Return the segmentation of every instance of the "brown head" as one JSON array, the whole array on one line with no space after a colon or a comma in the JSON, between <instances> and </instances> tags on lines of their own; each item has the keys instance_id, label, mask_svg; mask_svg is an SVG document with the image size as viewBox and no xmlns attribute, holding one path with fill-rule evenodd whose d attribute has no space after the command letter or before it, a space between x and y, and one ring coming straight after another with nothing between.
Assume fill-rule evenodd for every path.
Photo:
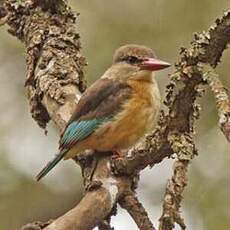
<instances>
[{"instance_id":1,"label":"brown head","mask_svg":"<svg viewBox=\"0 0 230 230\"><path fill-rule=\"evenodd\" d=\"M131 76L135 77L136 74L138 76L143 75L151 75L152 72L166 68L170 66L170 64L161 60L157 59L152 49L141 45L129 44L128 45L122 46L115 51L113 58L113 73L119 71L120 75L131 77ZM122 77L117 76L120 78Z\"/></svg>"}]
</instances>

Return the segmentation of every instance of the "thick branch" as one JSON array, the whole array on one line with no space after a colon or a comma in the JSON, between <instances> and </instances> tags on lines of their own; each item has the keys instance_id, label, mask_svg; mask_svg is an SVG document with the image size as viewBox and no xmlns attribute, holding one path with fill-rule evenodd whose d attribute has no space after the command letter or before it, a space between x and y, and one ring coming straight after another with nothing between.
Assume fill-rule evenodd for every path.
<instances>
[{"instance_id":1,"label":"thick branch","mask_svg":"<svg viewBox=\"0 0 230 230\"><path fill-rule=\"evenodd\" d=\"M10 27L9 32L20 39L25 44L26 50L27 72L26 84L25 84L30 105L31 111L33 117L41 127L45 128L48 121L52 119L55 123L60 131L63 129L80 97L80 93L85 89L85 83L83 80L83 74L82 69L85 64L85 60L79 51L80 47L79 36L75 29L75 24L76 18L69 8L62 9L62 14L53 14L48 11L43 11L41 7L36 5L36 1L17 1L5 1L5 8L7 11L7 22Z\"/></svg>"},{"instance_id":2,"label":"thick branch","mask_svg":"<svg viewBox=\"0 0 230 230\"><path fill-rule=\"evenodd\" d=\"M75 207L59 218L52 223L52 224L45 228L45 229L50 230L64 230L62 229L69 230L76 229L83 230L87 230L87 229L91 230L96 224L94 223L97 223L104 219L106 214L110 212L113 204L111 198L111 196L106 188L102 187L94 191L88 192L87 192L82 201ZM115 192L115 199L117 194ZM97 208L100 207L102 208ZM97 213L96 215L94 214Z\"/></svg>"},{"instance_id":3,"label":"thick branch","mask_svg":"<svg viewBox=\"0 0 230 230\"><path fill-rule=\"evenodd\" d=\"M93 181L89 187L88 185L88 190L83 198L79 204L74 208L62 216L55 220L52 224L44 229L51 230L62 230L75 229L84 230L91 229L97 225L111 212L118 199L120 195L130 190L131 186L129 178L125 177L120 177L118 178L113 176L108 162L110 157L102 157L98 162L97 167L94 173L92 180Z\"/></svg>"}]
</instances>

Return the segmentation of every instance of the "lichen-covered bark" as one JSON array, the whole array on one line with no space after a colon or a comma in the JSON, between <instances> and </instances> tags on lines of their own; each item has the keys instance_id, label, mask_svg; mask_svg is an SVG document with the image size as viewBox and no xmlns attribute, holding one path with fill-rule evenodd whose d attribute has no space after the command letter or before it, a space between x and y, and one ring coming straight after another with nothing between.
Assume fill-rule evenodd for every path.
<instances>
[{"instance_id":1,"label":"lichen-covered bark","mask_svg":"<svg viewBox=\"0 0 230 230\"><path fill-rule=\"evenodd\" d=\"M187 160L178 160L174 162L173 171L173 175L171 179L169 180L167 184L163 202L163 211L159 221L160 221L159 230L167 230L174 229L176 222L183 230L187 228L186 227L184 220L181 216L180 209L180 207L182 199L182 194L186 185L187 185L187 174L189 161Z\"/></svg>"},{"instance_id":2,"label":"lichen-covered bark","mask_svg":"<svg viewBox=\"0 0 230 230\"><path fill-rule=\"evenodd\" d=\"M70 8L65 5L64 1L52 1L45 11L43 1L11 1L5 1L4 5L7 12L7 22L10 27L8 31L19 39L24 43L26 51L26 58L27 74L25 83L27 94L29 100L32 116L43 129L51 118L55 122L60 131L63 129L79 99L81 94L86 87L83 75L83 68L86 63L84 58L80 52L80 46L79 35L76 31L75 25L76 17L73 13ZM60 11L56 12L57 8Z\"/></svg>"},{"instance_id":3,"label":"lichen-covered bark","mask_svg":"<svg viewBox=\"0 0 230 230\"><path fill-rule=\"evenodd\" d=\"M137 225L139 229L148 230L155 230L154 226L153 225L150 220L146 211L142 205L139 201L137 197L134 193L130 193L130 192L128 193L123 195L119 202L122 208L126 209Z\"/></svg>"},{"instance_id":4,"label":"lichen-covered bark","mask_svg":"<svg viewBox=\"0 0 230 230\"><path fill-rule=\"evenodd\" d=\"M174 163L173 168L173 174L171 179L167 182L166 190L164 195L163 206L162 214L159 220L160 222L159 226L159 230L169 230L174 229L176 222L183 230L187 228L186 227L184 220L181 216L181 210L180 210L182 198L183 198L182 194L187 184L188 178L188 168L189 164L194 157L194 154L196 154L196 151L193 139L191 139L191 135L183 135L173 134L175 135L170 135L169 139L170 145L173 151L177 154L177 159Z\"/></svg>"},{"instance_id":5,"label":"lichen-covered bark","mask_svg":"<svg viewBox=\"0 0 230 230\"><path fill-rule=\"evenodd\" d=\"M218 74L214 72L214 70L211 66L206 64L207 65L202 65L202 67L204 71L203 78L207 83L212 91L215 97L217 109L218 109L219 121L219 126L225 136L230 143L230 101L228 95L227 90L223 85L219 78Z\"/></svg>"}]
</instances>

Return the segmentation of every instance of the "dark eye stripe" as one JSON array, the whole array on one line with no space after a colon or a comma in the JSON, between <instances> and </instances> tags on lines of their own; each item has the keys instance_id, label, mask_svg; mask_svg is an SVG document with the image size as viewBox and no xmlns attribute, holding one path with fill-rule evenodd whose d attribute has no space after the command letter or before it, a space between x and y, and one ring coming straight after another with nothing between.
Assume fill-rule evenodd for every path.
<instances>
[{"instance_id":1,"label":"dark eye stripe","mask_svg":"<svg viewBox=\"0 0 230 230\"><path fill-rule=\"evenodd\" d=\"M120 60L123 62L125 62L129 64L136 64L142 62L142 60L135 56L127 56L123 58Z\"/></svg>"}]
</instances>

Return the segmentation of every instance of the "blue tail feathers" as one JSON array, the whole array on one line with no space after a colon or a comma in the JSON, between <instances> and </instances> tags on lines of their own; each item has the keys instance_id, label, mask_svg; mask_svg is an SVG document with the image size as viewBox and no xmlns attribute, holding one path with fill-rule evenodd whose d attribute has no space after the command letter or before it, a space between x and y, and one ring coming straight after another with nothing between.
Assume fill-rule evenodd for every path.
<instances>
[{"instance_id":1,"label":"blue tail feathers","mask_svg":"<svg viewBox=\"0 0 230 230\"><path fill-rule=\"evenodd\" d=\"M61 151L59 154L55 155L54 159L47 163L47 164L36 176L36 180L38 181L42 179L57 163L64 157L67 152L66 149L65 151Z\"/></svg>"}]
</instances>

